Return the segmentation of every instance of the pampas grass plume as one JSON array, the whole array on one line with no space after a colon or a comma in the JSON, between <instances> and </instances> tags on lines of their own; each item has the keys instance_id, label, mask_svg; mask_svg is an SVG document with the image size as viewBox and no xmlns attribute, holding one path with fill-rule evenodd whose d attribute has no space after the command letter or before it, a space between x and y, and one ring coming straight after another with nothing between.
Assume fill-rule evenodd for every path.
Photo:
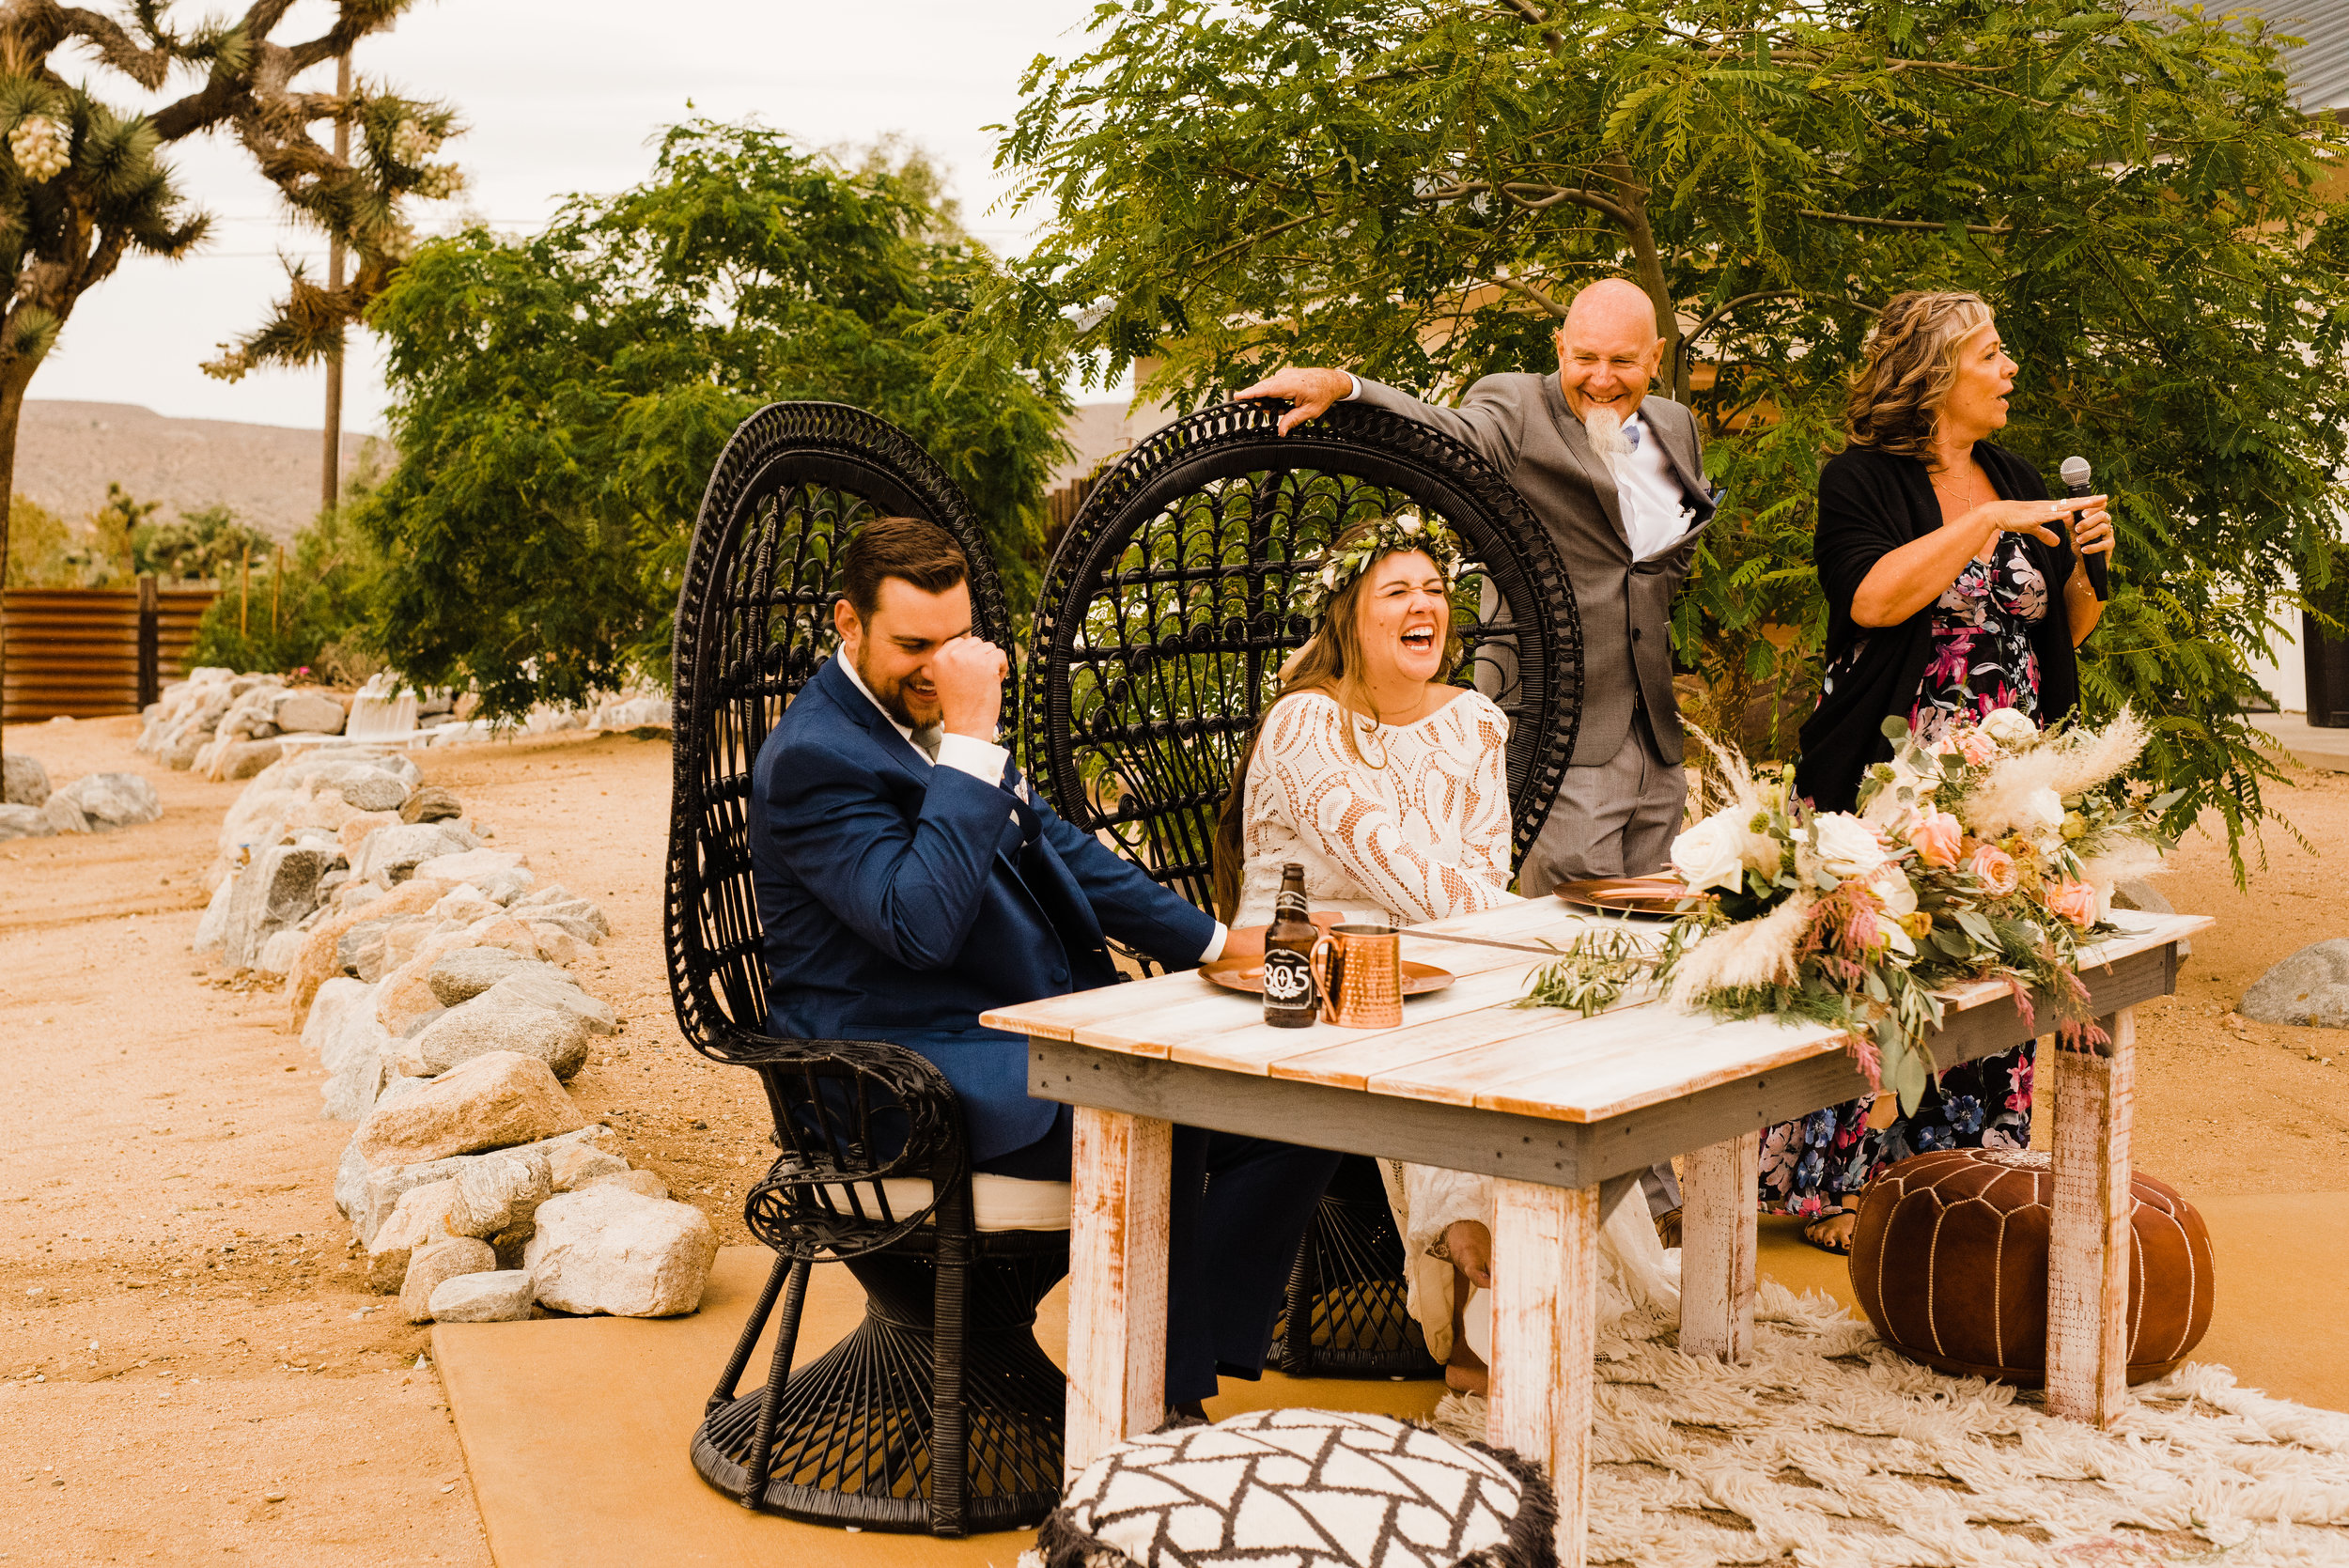
<instances>
[{"instance_id":1,"label":"pampas grass plume","mask_svg":"<svg viewBox=\"0 0 2349 1568\"><path fill-rule=\"evenodd\" d=\"M2149 740L2147 726L2126 706L2101 731L2083 734L2072 745L2057 750L2061 764L2050 783L2060 795L2071 795L2090 789L2125 771L2135 761Z\"/></svg>"},{"instance_id":2,"label":"pampas grass plume","mask_svg":"<svg viewBox=\"0 0 2349 1568\"><path fill-rule=\"evenodd\" d=\"M2042 747L1994 762L1982 783L1967 794L1959 814L1971 833L1984 840L1996 840L2035 819L2030 808L2031 797L2041 789L2055 787L2055 781L2067 760L2064 753L2053 747Z\"/></svg>"},{"instance_id":3,"label":"pampas grass plume","mask_svg":"<svg viewBox=\"0 0 2349 1568\"><path fill-rule=\"evenodd\" d=\"M1794 983L1799 978L1797 947L1808 924L1817 896L1806 889L1791 896L1762 919L1734 924L1708 935L1679 960L1672 978L1670 1000L1685 1009L1702 1006L1704 998L1716 990Z\"/></svg>"}]
</instances>

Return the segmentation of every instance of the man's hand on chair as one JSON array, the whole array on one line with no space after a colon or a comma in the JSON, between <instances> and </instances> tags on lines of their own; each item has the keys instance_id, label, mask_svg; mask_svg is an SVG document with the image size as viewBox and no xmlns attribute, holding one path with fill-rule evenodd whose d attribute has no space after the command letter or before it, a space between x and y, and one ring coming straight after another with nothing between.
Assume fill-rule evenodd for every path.
<instances>
[{"instance_id":1,"label":"man's hand on chair","mask_svg":"<svg viewBox=\"0 0 2349 1568\"><path fill-rule=\"evenodd\" d=\"M1001 717L1002 689L1007 665L1005 655L994 645L974 636L961 636L941 645L933 657L927 670L941 705L943 730L993 742Z\"/></svg>"},{"instance_id":2,"label":"man's hand on chair","mask_svg":"<svg viewBox=\"0 0 2349 1568\"><path fill-rule=\"evenodd\" d=\"M1336 402L1346 398L1353 388L1353 379L1346 371L1312 367L1286 367L1234 395L1238 399L1265 397L1287 399L1293 406L1278 422L1278 433L1284 435L1297 426L1321 416Z\"/></svg>"}]
</instances>

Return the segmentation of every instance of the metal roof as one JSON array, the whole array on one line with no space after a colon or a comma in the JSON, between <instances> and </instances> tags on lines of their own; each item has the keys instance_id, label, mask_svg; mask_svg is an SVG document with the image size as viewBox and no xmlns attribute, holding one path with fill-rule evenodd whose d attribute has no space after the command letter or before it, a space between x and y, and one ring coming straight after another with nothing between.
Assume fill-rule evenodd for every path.
<instances>
[{"instance_id":1,"label":"metal roof","mask_svg":"<svg viewBox=\"0 0 2349 1568\"><path fill-rule=\"evenodd\" d=\"M2302 39L2302 44L2284 50L2282 63L2305 114L2349 108L2349 0L2233 0L2225 9L2257 15L2284 35Z\"/></svg>"}]
</instances>

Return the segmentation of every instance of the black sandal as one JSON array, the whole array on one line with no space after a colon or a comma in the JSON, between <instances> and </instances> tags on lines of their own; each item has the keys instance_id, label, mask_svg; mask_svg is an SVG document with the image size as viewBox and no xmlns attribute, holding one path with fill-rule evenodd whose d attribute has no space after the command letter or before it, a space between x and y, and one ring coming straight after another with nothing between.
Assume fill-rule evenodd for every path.
<instances>
[{"instance_id":1,"label":"black sandal","mask_svg":"<svg viewBox=\"0 0 2349 1568\"><path fill-rule=\"evenodd\" d=\"M1823 1211L1805 1225L1801 1234L1803 1241L1810 1246L1837 1256L1849 1257L1851 1250L1849 1234L1841 1246L1822 1238L1817 1233L1820 1227L1831 1221L1847 1217L1851 1219L1856 1233L1857 1211L1840 1206L1834 1209Z\"/></svg>"}]
</instances>

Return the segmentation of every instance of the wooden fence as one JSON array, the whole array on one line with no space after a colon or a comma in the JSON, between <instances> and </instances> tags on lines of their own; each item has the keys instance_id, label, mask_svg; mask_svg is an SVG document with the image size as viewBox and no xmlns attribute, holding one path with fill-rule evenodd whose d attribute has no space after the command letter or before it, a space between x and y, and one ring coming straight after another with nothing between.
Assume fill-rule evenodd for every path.
<instances>
[{"instance_id":1,"label":"wooden fence","mask_svg":"<svg viewBox=\"0 0 2349 1568\"><path fill-rule=\"evenodd\" d=\"M5 679L0 681L0 722L13 723L61 716L86 718L135 713L158 696L162 685L181 675L202 615L218 593L212 588L159 588L150 577L132 589L12 589L0 596L0 638L5 640Z\"/></svg>"}]
</instances>

